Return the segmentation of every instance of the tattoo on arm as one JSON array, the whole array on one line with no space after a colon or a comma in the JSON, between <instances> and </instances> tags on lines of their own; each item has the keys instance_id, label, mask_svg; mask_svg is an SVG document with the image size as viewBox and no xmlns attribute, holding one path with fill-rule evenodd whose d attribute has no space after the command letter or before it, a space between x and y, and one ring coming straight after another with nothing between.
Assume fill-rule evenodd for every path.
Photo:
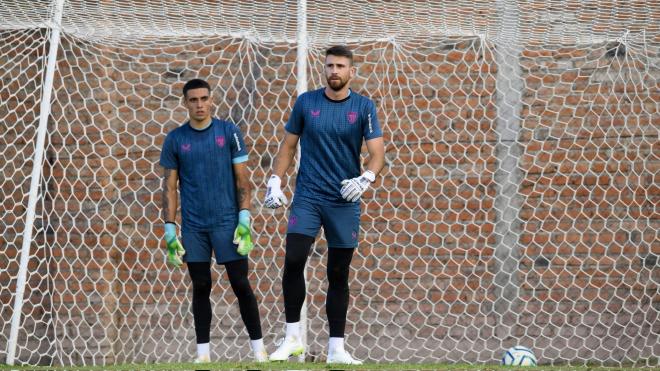
<instances>
[{"instance_id":1,"label":"tattoo on arm","mask_svg":"<svg viewBox=\"0 0 660 371\"><path fill-rule=\"evenodd\" d=\"M168 180L172 172L172 169L165 169L164 174L163 181L162 204L162 217L164 221L167 221L168 219L170 205L169 204L169 187Z\"/></svg>"},{"instance_id":2,"label":"tattoo on arm","mask_svg":"<svg viewBox=\"0 0 660 371\"><path fill-rule=\"evenodd\" d=\"M240 163L238 164L234 164L233 167L235 179L235 199L236 205L240 211L240 209L250 209L252 186L250 180L250 176L248 168L246 163Z\"/></svg>"},{"instance_id":3,"label":"tattoo on arm","mask_svg":"<svg viewBox=\"0 0 660 371\"><path fill-rule=\"evenodd\" d=\"M239 208L244 204L247 198L248 193L249 195L249 190L246 189L242 187L238 187L237 190L237 199Z\"/></svg>"}]
</instances>

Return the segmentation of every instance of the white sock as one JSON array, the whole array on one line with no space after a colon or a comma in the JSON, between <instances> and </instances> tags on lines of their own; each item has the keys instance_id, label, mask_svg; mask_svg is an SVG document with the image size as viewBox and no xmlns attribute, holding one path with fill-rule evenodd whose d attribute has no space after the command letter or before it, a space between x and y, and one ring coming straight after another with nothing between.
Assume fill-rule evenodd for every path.
<instances>
[{"instance_id":1,"label":"white sock","mask_svg":"<svg viewBox=\"0 0 660 371\"><path fill-rule=\"evenodd\" d=\"M200 344L198 342L197 347L197 353L198 357L203 356L209 356L210 354L210 345L211 344L207 343Z\"/></svg>"},{"instance_id":2,"label":"white sock","mask_svg":"<svg viewBox=\"0 0 660 371\"><path fill-rule=\"evenodd\" d=\"M294 337L299 339L300 337L300 322L294 322L292 323L286 323L286 329L285 338L287 338Z\"/></svg>"},{"instance_id":3,"label":"white sock","mask_svg":"<svg viewBox=\"0 0 660 371\"><path fill-rule=\"evenodd\" d=\"M253 351L255 354L265 350L264 344L263 342L263 338L256 340L250 340L251 347Z\"/></svg>"},{"instance_id":4,"label":"white sock","mask_svg":"<svg viewBox=\"0 0 660 371\"><path fill-rule=\"evenodd\" d=\"M334 353L338 351L343 351L344 349L344 338L336 337L330 337L329 340L329 353Z\"/></svg>"}]
</instances>

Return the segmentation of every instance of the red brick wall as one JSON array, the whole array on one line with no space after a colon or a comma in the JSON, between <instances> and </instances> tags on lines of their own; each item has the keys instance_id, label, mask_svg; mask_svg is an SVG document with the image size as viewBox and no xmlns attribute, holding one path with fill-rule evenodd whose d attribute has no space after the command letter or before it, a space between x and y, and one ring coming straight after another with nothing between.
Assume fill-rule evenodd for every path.
<instances>
[{"instance_id":1,"label":"red brick wall","mask_svg":"<svg viewBox=\"0 0 660 371\"><path fill-rule=\"evenodd\" d=\"M658 131L659 71L637 48L624 55L609 55L612 46L528 48L521 53L523 97L517 145L523 150L518 166L521 177L518 245L512 247L520 258L516 279L521 290L508 315L495 312L496 224L498 113L496 48L471 39L423 39L396 44L376 43L355 46L359 74L352 87L376 100L386 143L388 165L363 203L363 241L353 263L347 342L358 357L381 362L495 362L504 348L520 343L534 348L543 363L634 362L657 356L652 333L657 333L658 275L657 210ZM65 350L62 363L110 363L187 360L192 356L194 336L189 306L190 285L184 271L165 269L161 244L159 153L165 134L186 118L178 95L184 80L205 76L213 86L217 116L233 119L246 134L255 193L255 229L258 247L252 254L250 279L257 290L267 347L283 334L280 274L284 253L285 213L261 208L266 177L295 97L295 49L290 45L257 45L238 40L214 39L182 46L149 50L120 49L65 37L60 51L44 173L44 208L39 210L47 236L47 253L36 266L49 283L43 311L53 316L51 332ZM213 293L216 314L211 340L219 358L235 359L247 357L247 340L233 296L220 268ZM309 261L310 360L324 357L327 328L325 321L325 242L321 239ZM17 210L3 221L9 276L15 276L23 215ZM4 169L3 191L10 194L4 210L26 207L25 187L8 193L27 176ZM309 89L322 85L320 49L311 49ZM2 317L8 323L10 296L3 289ZM18 137L7 130L1 137L8 143ZM25 124L36 128L34 116ZM32 166L15 167L27 173ZM286 191L291 196L293 177ZM51 362L45 354L39 363Z\"/></svg>"},{"instance_id":2,"label":"red brick wall","mask_svg":"<svg viewBox=\"0 0 660 371\"><path fill-rule=\"evenodd\" d=\"M520 240L525 248L520 273L523 278L524 313L536 314L531 324L535 330L527 336L548 332L550 338L537 344L549 344L548 357L599 359L612 355L611 350L620 347L627 350L621 359L632 362L648 356L650 349L633 328L643 335L657 327L653 312L659 301L657 256L660 250L657 240L658 214L655 206L658 201L658 129L660 122L657 109L660 98L658 87L658 69L636 49L624 51L614 43L580 49L570 48L525 50L521 63L527 69L521 140L525 143L525 152L521 165L527 175L520 187L525 200L520 216L526 224ZM548 325L557 323L576 326L569 331Z\"/></svg>"},{"instance_id":3,"label":"red brick wall","mask_svg":"<svg viewBox=\"0 0 660 371\"><path fill-rule=\"evenodd\" d=\"M40 30L0 32L0 117L0 202L1 208L0 231L0 341L5 349L0 357L4 362L7 341L9 337L17 280L23 236L32 169L41 94L43 58L46 53L45 31ZM37 216L34 222L33 238L35 242L31 247L26 278L27 285L24 297L22 326L19 330L19 348L29 349L20 353L21 359L34 364L48 360L53 347L48 335L52 334L51 298L49 291L49 276L46 261L47 252L44 246L43 202L37 202Z\"/></svg>"}]
</instances>

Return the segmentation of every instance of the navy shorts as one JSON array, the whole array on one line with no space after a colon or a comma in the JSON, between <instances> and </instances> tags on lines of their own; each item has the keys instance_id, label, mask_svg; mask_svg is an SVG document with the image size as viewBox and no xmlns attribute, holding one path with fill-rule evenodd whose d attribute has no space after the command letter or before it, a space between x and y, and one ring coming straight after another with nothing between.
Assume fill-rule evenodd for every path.
<instances>
[{"instance_id":1,"label":"navy shorts","mask_svg":"<svg viewBox=\"0 0 660 371\"><path fill-rule=\"evenodd\" d=\"M329 248L356 248L358 243L360 220L360 203L323 204L310 201L310 200L299 197L294 199L289 212L289 216L287 233L296 233L316 238L316 237L322 225Z\"/></svg>"},{"instance_id":2,"label":"navy shorts","mask_svg":"<svg viewBox=\"0 0 660 371\"><path fill-rule=\"evenodd\" d=\"M236 251L237 245L233 243L233 239L234 229L218 229L208 232L182 231L182 243L186 253L184 256L184 262L210 262L212 253L215 254L216 263L221 264L242 259L247 259L247 256L241 256Z\"/></svg>"}]
</instances>

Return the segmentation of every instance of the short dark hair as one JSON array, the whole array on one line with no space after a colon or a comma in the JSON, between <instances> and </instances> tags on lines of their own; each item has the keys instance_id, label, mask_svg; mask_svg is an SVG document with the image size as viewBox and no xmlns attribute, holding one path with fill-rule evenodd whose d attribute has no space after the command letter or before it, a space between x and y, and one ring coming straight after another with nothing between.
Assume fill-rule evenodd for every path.
<instances>
[{"instance_id":1,"label":"short dark hair","mask_svg":"<svg viewBox=\"0 0 660 371\"><path fill-rule=\"evenodd\" d=\"M334 45L336 46L332 46L326 50L326 57L330 55L336 56L345 57L349 59L351 64L353 64L353 54L352 52L347 46L343 45Z\"/></svg>"},{"instance_id":2,"label":"short dark hair","mask_svg":"<svg viewBox=\"0 0 660 371\"><path fill-rule=\"evenodd\" d=\"M187 96L187 92L190 90L202 88L206 88L209 92L210 94L211 89L209 84L205 80L199 79L195 78L197 79L188 80L183 87L183 95L185 99Z\"/></svg>"}]
</instances>

